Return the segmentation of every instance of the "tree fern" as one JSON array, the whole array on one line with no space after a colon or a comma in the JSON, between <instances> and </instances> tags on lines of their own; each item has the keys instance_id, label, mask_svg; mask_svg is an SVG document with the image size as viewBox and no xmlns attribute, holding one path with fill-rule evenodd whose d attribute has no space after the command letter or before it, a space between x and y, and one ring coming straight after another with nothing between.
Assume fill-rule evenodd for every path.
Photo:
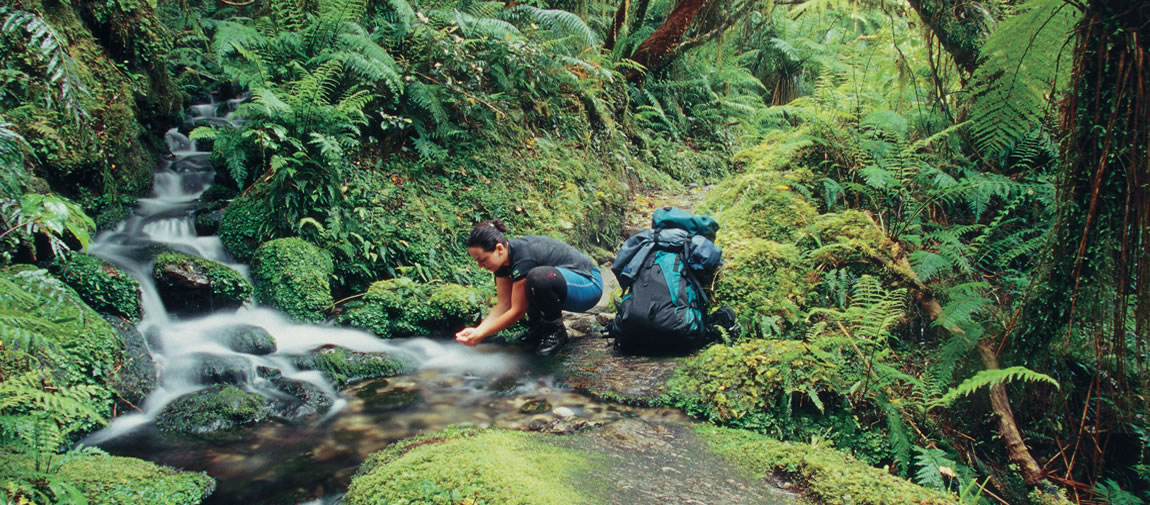
<instances>
[{"instance_id":1,"label":"tree fern","mask_svg":"<svg viewBox=\"0 0 1150 505\"><path fill-rule=\"evenodd\" d=\"M25 153L31 151L31 147L22 135L14 130L15 125L5 121L0 116L0 199L13 198L22 191L23 182L26 175L25 162Z\"/></svg>"},{"instance_id":2,"label":"tree fern","mask_svg":"<svg viewBox=\"0 0 1150 505\"><path fill-rule=\"evenodd\" d=\"M1068 49L1066 42L1076 18L1074 8L1061 0L1031 0L1020 7L1018 14L1003 21L988 38L981 51L984 58L972 77L969 92L974 98L971 108L971 132L976 146L986 154L1001 159L1040 122L1047 106L1046 97L1059 87L1069 73L1069 64L1064 64Z\"/></svg>"},{"instance_id":3,"label":"tree fern","mask_svg":"<svg viewBox=\"0 0 1150 505\"><path fill-rule=\"evenodd\" d=\"M949 407L955 401L960 398L974 393L983 388L1014 382L1020 380L1028 382L1044 382L1058 387L1058 382L1050 376L1034 371L1022 366L1015 366L1004 369L994 369L982 370L972 377L965 380L958 386L950 390L936 401L938 406Z\"/></svg>"},{"instance_id":4,"label":"tree fern","mask_svg":"<svg viewBox=\"0 0 1150 505\"><path fill-rule=\"evenodd\" d=\"M984 282L971 282L952 287L947 293L949 298L942 308L941 314L932 324L937 327L941 327L953 332L955 329L971 334L970 327L979 325L975 320L975 316L986 309L991 300L983 294L983 290L989 289L989 285Z\"/></svg>"}]
</instances>

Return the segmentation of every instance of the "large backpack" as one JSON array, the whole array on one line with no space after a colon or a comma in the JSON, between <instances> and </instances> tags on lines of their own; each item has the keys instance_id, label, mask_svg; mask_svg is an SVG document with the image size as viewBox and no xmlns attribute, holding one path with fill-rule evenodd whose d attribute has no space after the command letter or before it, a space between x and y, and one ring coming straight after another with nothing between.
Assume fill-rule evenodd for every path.
<instances>
[{"instance_id":1,"label":"large backpack","mask_svg":"<svg viewBox=\"0 0 1150 505\"><path fill-rule=\"evenodd\" d=\"M611 268L623 289L622 297L618 300L616 318L606 328L607 336L614 339L615 347L627 350L677 350L702 346L714 338L716 333L708 323L709 300L704 286L721 262L721 251L712 241L720 227L712 218L669 207L654 211L652 228L634 235L625 242Z\"/></svg>"}]
</instances>

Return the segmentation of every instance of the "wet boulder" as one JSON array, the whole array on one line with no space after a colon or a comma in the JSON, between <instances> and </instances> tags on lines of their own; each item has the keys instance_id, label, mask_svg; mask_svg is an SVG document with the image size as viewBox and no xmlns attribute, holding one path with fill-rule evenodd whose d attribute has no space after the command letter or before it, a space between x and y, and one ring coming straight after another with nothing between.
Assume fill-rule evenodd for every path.
<instances>
[{"instance_id":1,"label":"wet boulder","mask_svg":"<svg viewBox=\"0 0 1150 505\"><path fill-rule=\"evenodd\" d=\"M143 337L132 322L121 317L104 314L104 318L117 331L123 350L121 359L107 385L115 391L119 400L128 404L120 407L129 407L140 404L146 396L155 389L157 382L156 365Z\"/></svg>"},{"instance_id":2,"label":"wet boulder","mask_svg":"<svg viewBox=\"0 0 1150 505\"><path fill-rule=\"evenodd\" d=\"M327 378L340 387L356 381L373 378L395 376L411 368L411 363L387 353L374 353L358 352L336 346L324 346L308 355L300 356L295 359L295 365L302 370L314 370L322 372Z\"/></svg>"},{"instance_id":3,"label":"wet boulder","mask_svg":"<svg viewBox=\"0 0 1150 505\"><path fill-rule=\"evenodd\" d=\"M174 373L178 370L185 370L188 379L198 384L244 384L250 380L252 367L250 362L242 356L234 355L223 355L208 353L191 353L173 362L170 366Z\"/></svg>"},{"instance_id":4,"label":"wet boulder","mask_svg":"<svg viewBox=\"0 0 1150 505\"><path fill-rule=\"evenodd\" d=\"M156 418L155 424L161 431L195 434L201 434L228 430L242 426L254 424L267 419L272 412L272 401L266 397L257 393L246 392L232 385L218 384L202 390L183 395L167 405Z\"/></svg>"},{"instance_id":5,"label":"wet boulder","mask_svg":"<svg viewBox=\"0 0 1150 505\"><path fill-rule=\"evenodd\" d=\"M194 222L194 227L197 235L202 236L211 236L218 232L223 213L222 208L200 208L193 212Z\"/></svg>"},{"instance_id":6,"label":"wet boulder","mask_svg":"<svg viewBox=\"0 0 1150 505\"><path fill-rule=\"evenodd\" d=\"M272 410L280 417L290 421L298 420L316 415L321 415L327 412L333 404L333 399L317 385L309 382L280 377L270 381L278 394L272 401Z\"/></svg>"},{"instance_id":7,"label":"wet boulder","mask_svg":"<svg viewBox=\"0 0 1150 505\"><path fill-rule=\"evenodd\" d=\"M251 296L252 286L240 273L229 267L217 262L176 252L167 252L156 256L152 273L160 296L169 311L184 315L201 314L216 311L237 309Z\"/></svg>"},{"instance_id":8,"label":"wet boulder","mask_svg":"<svg viewBox=\"0 0 1150 505\"><path fill-rule=\"evenodd\" d=\"M325 311L332 303L329 280L334 270L333 262L327 253L308 242L298 238L282 238L263 243L255 252L251 265L256 300L270 305L285 312L296 320L306 322L318 322L326 319Z\"/></svg>"},{"instance_id":9,"label":"wet boulder","mask_svg":"<svg viewBox=\"0 0 1150 505\"><path fill-rule=\"evenodd\" d=\"M274 353L277 349L276 341L263 327L252 325L241 325L227 328L216 334L215 338L223 345L236 352L255 355L265 355Z\"/></svg>"}]
</instances>

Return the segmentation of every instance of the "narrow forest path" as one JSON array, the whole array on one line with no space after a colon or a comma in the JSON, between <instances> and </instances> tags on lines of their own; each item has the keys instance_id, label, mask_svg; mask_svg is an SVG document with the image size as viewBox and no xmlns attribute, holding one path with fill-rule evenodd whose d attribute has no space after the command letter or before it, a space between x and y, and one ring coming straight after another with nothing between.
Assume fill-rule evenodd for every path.
<instances>
[{"instance_id":1,"label":"narrow forest path","mask_svg":"<svg viewBox=\"0 0 1150 505\"><path fill-rule=\"evenodd\" d=\"M657 422L634 419L624 419L565 439L564 445L595 453L607 464L583 486L608 486L614 504L788 504L801 502L799 495L784 488L789 486L772 478L754 478L735 463L710 452L706 444L694 431L692 423L669 420ZM608 302L612 293L619 285L604 264L605 293L603 302L588 314L568 314L567 321L571 341L556 359L556 374L564 386L602 400L637 405L657 405L662 402L667 382L685 357L681 355L651 356L623 354L615 350L609 340L601 337L600 330L614 315ZM633 199L625 217L625 237L650 227L652 213L661 207L672 206L693 211L705 200L708 187L693 187L677 193L642 194Z\"/></svg>"},{"instance_id":2,"label":"narrow forest path","mask_svg":"<svg viewBox=\"0 0 1150 505\"><path fill-rule=\"evenodd\" d=\"M681 360L682 356L640 356L621 353L612 348L611 341L601 336L601 328L614 317L610 301L612 296L617 296L618 284L607 265L601 265L604 281L604 296L599 305L586 314L568 314L566 318L571 341L559 356L556 372L562 383L570 389L582 392L599 399L642 405L656 404L664 392L664 386ZM624 217L624 236L628 237L651 226L651 216L654 211L667 205L693 211L704 201L710 187L691 186L682 191L638 194L631 200Z\"/></svg>"}]
</instances>

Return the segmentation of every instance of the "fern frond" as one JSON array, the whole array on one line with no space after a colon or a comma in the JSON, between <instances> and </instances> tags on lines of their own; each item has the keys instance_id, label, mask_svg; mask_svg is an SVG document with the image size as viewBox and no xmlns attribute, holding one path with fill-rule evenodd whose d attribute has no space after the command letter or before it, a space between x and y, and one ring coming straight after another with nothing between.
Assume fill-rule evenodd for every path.
<instances>
[{"instance_id":1,"label":"fern frond","mask_svg":"<svg viewBox=\"0 0 1150 505\"><path fill-rule=\"evenodd\" d=\"M960 398L974 393L981 389L1017 381L1036 382L1043 382L1051 384L1058 388L1059 384L1055 379L1047 375L1034 371L1022 366L1015 366L1003 369L982 370L972 377L965 380L958 386L950 390L937 401L937 406L948 407Z\"/></svg>"},{"instance_id":2,"label":"fern frond","mask_svg":"<svg viewBox=\"0 0 1150 505\"><path fill-rule=\"evenodd\" d=\"M460 11L455 11L455 21L461 29L464 35L469 38L481 38L485 37L498 40L505 40L522 38L523 36L519 29L509 22L497 19L489 18L478 18Z\"/></svg>"},{"instance_id":3,"label":"fern frond","mask_svg":"<svg viewBox=\"0 0 1150 505\"><path fill-rule=\"evenodd\" d=\"M381 83L386 86L393 96L397 97L403 89L401 70L389 52L384 48L365 35L345 33L339 36L340 45L346 48L347 52L340 52L341 59L360 76L372 84Z\"/></svg>"},{"instance_id":4,"label":"fern frond","mask_svg":"<svg viewBox=\"0 0 1150 505\"><path fill-rule=\"evenodd\" d=\"M506 16L513 18L522 17L532 20L553 34L553 38L570 38L580 43L580 49L591 47L598 47L600 43L596 34L579 16L567 11L556 9L543 9L527 4L520 4L506 12Z\"/></svg>"},{"instance_id":5,"label":"fern frond","mask_svg":"<svg viewBox=\"0 0 1150 505\"><path fill-rule=\"evenodd\" d=\"M0 16L4 17L4 22L0 26L0 31L11 32L20 27L30 35L25 44L42 60L46 60L46 73L50 82L56 86L59 100L63 103L65 109L77 124L89 114L81 102L81 98L90 95L76 69L76 63L66 49L68 45L60 36L52 26L39 16L33 13L0 5ZM47 96L48 103L51 107L51 96Z\"/></svg>"}]
</instances>

